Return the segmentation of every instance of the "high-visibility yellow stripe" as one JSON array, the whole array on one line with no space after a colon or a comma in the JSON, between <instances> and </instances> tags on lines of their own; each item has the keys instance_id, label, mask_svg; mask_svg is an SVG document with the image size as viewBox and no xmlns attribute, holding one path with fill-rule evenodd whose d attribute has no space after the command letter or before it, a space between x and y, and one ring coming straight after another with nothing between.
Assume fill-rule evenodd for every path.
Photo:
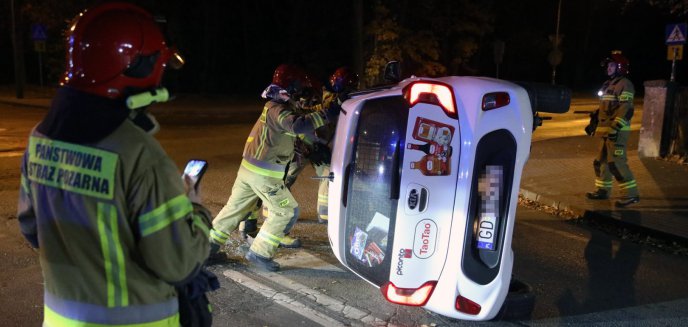
<instances>
[{"instance_id":1,"label":"high-visibility yellow stripe","mask_svg":"<svg viewBox=\"0 0 688 327\"><path fill-rule=\"evenodd\" d=\"M276 236L265 231L261 230L258 234L257 237L262 239L266 242L274 246L279 246L280 242L281 242L282 238Z\"/></svg>"},{"instance_id":2,"label":"high-visibility yellow stripe","mask_svg":"<svg viewBox=\"0 0 688 327\"><path fill-rule=\"evenodd\" d=\"M28 180L24 174L21 174L21 187L24 192L24 193L28 194L30 193L29 184Z\"/></svg>"},{"instance_id":3,"label":"high-visibility yellow stripe","mask_svg":"<svg viewBox=\"0 0 688 327\"><path fill-rule=\"evenodd\" d=\"M617 99L617 97L613 95L604 95L601 97L602 101L616 101Z\"/></svg>"},{"instance_id":4,"label":"high-visibility yellow stripe","mask_svg":"<svg viewBox=\"0 0 688 327\"><path fill-rule=\"evenodd\" d=\"M229 237L229 235L228 234L218 230L214 229L211 229L209 233L211 239L217 242L217 243L224 244L226 243Z\"/></svg>"},{"instance_id":5,"label":"high-visibility yellow stripe","mask_svg":"<svg viewBox=\"0 0 688 327\"><path fill-rule=\"evenodd\" d=\"M97 221L101 247L101 251L103 255L107 284L107 301L108 307L124 307L128 306L128 289L126 279L126 268L123 251L119 237L119 230L116 207L113 205L99 202L97 206Z\"/></svg>"},{"instance_id":6,"label":"high-visibility yellow stripe","mask_svg":"<svg viewBox=\"0 0 688 327\"><path fill-rule=\"evenodd\" d=\"M284 175L284 171L274 171L263 168L256 166L245 160L242 160L241 165L248 170L257 174L270 177L277 178L281 179Z\"/></svg>"},{"instance_id":7,"label":"high-visibility yellow stripe","mask_svg":"<svg viewBox=\"0 0 688 327\"><path fill-rule=\"evenodd\" d=\"M44 306L44 319L43 326L50 327L56 326L65 327L113 327L114 325L91 323L68 318L57 313L47 306ZM118 324L117 327L167 327L180 326L179 315L178 313L169 317L156 321L152 322L128 324Z\"/></svg>"},{"instance_id":8,"label":"high-visibility yellow stripe","mask_svg":"<svg viewBox=\"0 0 688 327\"><path fill-rule=\"evenodd\" d=\"M284 119L290 115L292 114L292 112L287 110L285 110L281 112L280 113L278 116L278 121L281 125L282 124Z\"/></svg>"},{"instance_id":9,"label":"high-visibility yellow stripe","mask_svg":"<svg viewBox=\"0 0 688 327\"><path fill-rule=\"evenodd\" d=\"M632 180L625 183L619 184L620 189L627 189L637 187L637 183L636 180Z\"/></svg>"},{"instance_id":10,"label":"high-visibility yellow stripe","mask_svg":"<svg viewBox=\"0 0 688 327\"><path fill-rule=\"evenodd\" d=\"M622 101L629 101L633 100L634 96L635 95L631 92L627 91L623 91L619 96L619 100Z\"/></svg>"},{"instance_id":11,"label":"high-visibility yellow stripe","mask_svg":"<svg viewBox=\"0 0 688 327\"><path fill-rule=\"evenodd\" d=\"M139 217L139 228L142 236L145 237L164 228L175 221L184 217L193 211L192 204L186 195L182 194L162 204L153 210Z\"/></svg>"},{"instance_id":12,"label":"high-visibility yellow stripe","mask_svg":"<svg viewBox=\"0 0 688 327\"><path fill-rule=\"evenodd\" d=\"M195 214L194 214L192 220L193 218L193 224L202 230L202 231L207 238L209 235L210 230L203 220L203 218Z\"/></svg>"},{"instance_id":13,"label":"high-visibility yellow stripe","mask_svg":"<svg viewBox=\"0 0 688 327\"><path fill-rule=\"evenodd\" d=\"M313 124L316 129L320 127L325 125L325 122L322 117L319 113L315 112L307 115L311 120Z\"/></svg>"},{"instance_id":14,"label":"high-visibility yellow stripe","mask_svg":"<svg viewBox=\"0 0 688 327\"><path fill-rule=\"evenodd\" d=\"M262 123L266 123L267 117L267 113L269 109L270 108L266 105L265 105L262 112L260 117L259 119Z\"/></svg>"},{"instance_id":15,"label":"high-visibility yellow stripe","mask_svg":"<svg viewBox=\"0 0 688 327\"><path fill-rule=\"evenodd\" d=\"M260 139L259 141L259 145L256 150L256 153L254 154L254 158L258 159L260 156L264 148L266 142L268 126L267 125L263 125L261 131Z\"/></svg>"},{"instance_id":16,"label":"high-visibility yellow stripe","mask_svg":"<svg viewBox=\"0 0 688 327\"><path fill-rule=\"evenodd\" d=\"M595 180L595 186L599 188L610 188L612 185L612 181Z\"/></svg>"}]
</instances>

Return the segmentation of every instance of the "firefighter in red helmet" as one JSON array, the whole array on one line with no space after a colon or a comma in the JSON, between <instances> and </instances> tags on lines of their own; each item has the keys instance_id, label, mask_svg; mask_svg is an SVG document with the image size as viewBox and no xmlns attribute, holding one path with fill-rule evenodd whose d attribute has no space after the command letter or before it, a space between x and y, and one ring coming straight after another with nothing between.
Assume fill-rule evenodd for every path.
<instances>
[{"instance_id":1,"label":"firefighter in red helmet","mask_svg":"<svg viewBox=\"0 0 688 327\"><path fill-rule=\"evenodd\" d=\"M621 191L622 195L614 204L618 207L624 207L639 202L639 195L637 183L627 163L627 144L630 133L630 123L634 112L633 101L635 91L632 82L626 77L629 72L629 60L619 51L612 51L611 56L602 61L601 65L605 68L609 78L603 85L599 92L600 102L599 109L591 115L591 123L585 130L590 135L596 135L602 138L602 146L599 154L593 163L596 177L595 181L596 191L586 193L587 198L594 200L601 200L610 198L612 186L612 178L615 178Z\"/></svg>"},{"instance_id":2,"label":"firefighter in red helmet","mask_svg":"<svg viewBox=\"0 0 688 327\"><path fill-rule=\"evenodd\" d=\"M210 233L211 249L211 256L215 257L229 238L229 234L237 228L240 222L258 207L259 200L267 207L268 215L252 243L246 257L251 264L268 271L279 271L280 265L272 259L282 240L298 216L298 204L284 182L286 169L294 154L294 143L299 134L312 135L315 130L338 116L340 108L334 106L327 111L299 114L296 106L303 92L311 86L303 69L295 65L281 65L274 71L272 83L265 89L262 96L268 100L248 137L244 148L242 161L228 201L213 221L213 228Z\"/></svg>"},{"instance_id":3,"label":"firefighter in red helmet","mask_svg":"<svg viewBox=\"0 0 688 327\"><path fill-rule=\"evenodd\" d=\"M198 275L209 251L208 235L210 216L192 187L186 187L176 166L151 134L157 125L143 110L149 103L167 100L167 91L160 85L162 73L170 64L181 65L181 58L169 46L151 14L131 3L107 2L84 11L73 20L66 34L66 70L47 116L32 130L22 163L18 218L23 236L38 250L44 278L44 326L89 325L175 326L185 322L180 318L178 293L174 285L181 285Z\"/></svg>"},{"instance_id":4,"label":"firefighter in red helmet","mask_svg":"<svg viewBox=\"0 0 688 327\"><path fill-rule=\"evenodd\" d=\"M294 184L299 174L305 167L308 161L313 165L316 175L323 177L329 175L332 143L337 121L333 121L319 128L315 132L316 139L302 138L296 141L302 144L305 150L301 151L303 158L296 157L290 164L285 183L289 187ZM336 69L321 89L313 93L321 96L315 105L304 107L305 111L325 111L332 106L340 106L358 86L358 76L348 67L344 66ZM328 218L328 186L329 180L325 178L320 178L318 191L317 206L318 222L327 224Z\"/></svg>"}]
</instances>

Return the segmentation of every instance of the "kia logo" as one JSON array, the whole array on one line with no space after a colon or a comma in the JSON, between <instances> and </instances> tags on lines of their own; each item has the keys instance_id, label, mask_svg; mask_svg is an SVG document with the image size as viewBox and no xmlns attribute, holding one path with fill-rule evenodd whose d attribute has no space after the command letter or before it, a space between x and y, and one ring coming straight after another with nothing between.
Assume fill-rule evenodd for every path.
<instances>
[{"instance_id":1,"label":"kia logo","mask_svg":"<svg viewBox=\"0 0 688 327\"><path fill-rule=\"evenodd\" d=\"M412 189L409 195L408 200L408 206L411 210L415 210L418 204L418 201L419 197L418 192L416 189Z\"/></svg>"}]
</instances>

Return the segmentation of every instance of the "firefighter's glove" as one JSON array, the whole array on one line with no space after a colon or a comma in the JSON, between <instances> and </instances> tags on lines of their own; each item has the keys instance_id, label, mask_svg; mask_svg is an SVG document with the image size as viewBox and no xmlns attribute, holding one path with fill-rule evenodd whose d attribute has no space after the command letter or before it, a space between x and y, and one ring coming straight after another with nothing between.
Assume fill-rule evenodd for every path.
<instances>
[{"instance_id":1,"label":"firefighter's glove","mask_svg":"<svg viewBox=\"0 0 688 327\"><path fill-rule=\"evenodd\" d=\"M611 131L608 135L607 137L609 141L616 142L618 138L618 132L616 131Z\"/></svg>"},{"instance_id":2,"label":"firefighter's glove","mask_svg":"<svg viewBox=\"0 0 688 327\"><path fill-rule=\"evenodd\" d=\"M261 97L263 98L272 100L280 102L286 102L290 100L290 97L288 92L279 86L274 84L271 84L262 92Z\"/></svg>"},{"instance_id":3,"label":"firefighter's glove","mask_svg":"<svg viewBox=\"0 0 688 327\"><path fill-rule=\"evenodd\" d=\"M331 151L327 145L315 142L313 145L313 147L309 154L308 158L312 164L319 166L323 165L330 164L331 155Z\"/></svg>"},{"instance_id":4,"label":"firefighter's glove","mask_svg":"<svg viewBox=\"0 0 688 327\"><path fill-rule=\"evenodd\" d=\"M585 131L587 135L592 136L594 135L599 122L598 118L599 110L590 113L590 120L589 124L585 127Z\"/></svg>"},{"instance_id":5,"label":"firefighter's glove","mask_svg":"<svg viewBox=\"0 0 688 327\"><path fill-rule=\"evenodd\" d=\"M326 111L326 117L328 121L332 121L336 120L338 116L341 111L341 106L337 101L333 101L329 106Z\"/></svg>"},{"instance_id":6,"label":"firefighter's glove","mask_svg":"<svg viewBox=\"0 0 688 327\"><path fill-rule=\"evenodd\" d=\"M588 124L585 128L585 133L589 136L593 136L595 133L596 127L596 123L594 126L591 122L591 124Z\"/></svg>"}]
</instances>

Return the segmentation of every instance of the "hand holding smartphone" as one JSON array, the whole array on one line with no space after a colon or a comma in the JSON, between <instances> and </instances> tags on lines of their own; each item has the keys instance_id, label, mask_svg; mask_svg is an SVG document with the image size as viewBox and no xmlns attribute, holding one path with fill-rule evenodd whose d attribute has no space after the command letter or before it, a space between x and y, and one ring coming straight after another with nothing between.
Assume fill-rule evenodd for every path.
<instances>
[{"instance_id":1,"label":"hand holding smartphone","mask_svg":"<svg viewBox=\"0 0 688 327\"><path fill-rule=\"evenodd\" d=\"M189 160L184 170L183 175L189 176L189 177L193 183L193 188L197 193L200 181L207 168L207 161L198 159Z\"/></svg>"}]
</instances>

